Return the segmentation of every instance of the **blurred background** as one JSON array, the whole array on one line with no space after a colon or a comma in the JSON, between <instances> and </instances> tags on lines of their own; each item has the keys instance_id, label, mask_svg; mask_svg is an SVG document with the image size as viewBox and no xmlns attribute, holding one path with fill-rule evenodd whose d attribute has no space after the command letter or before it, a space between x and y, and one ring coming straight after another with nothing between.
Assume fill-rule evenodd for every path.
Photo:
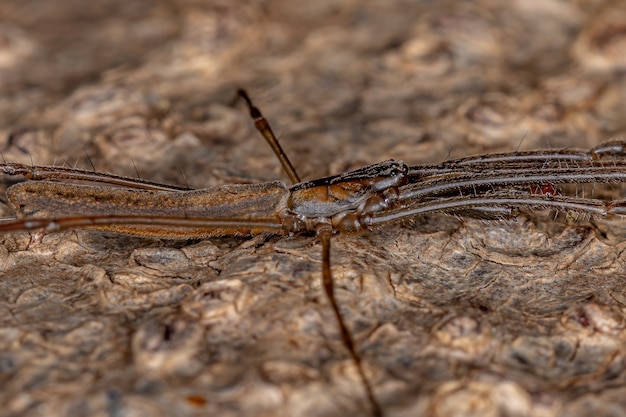
<instances>
[{"instance_id":1,"label":"blurred background","mask_svg":"<svg viewBox=\"0 0 626 417\"><path fill-rule=\"evenodd\" d=\"M624 25L625 1L421 2L417 1L317 2L262 1L250 2L136 0L132 2L6 1L0 5L1 136L5 158L18 159L20 150L38 164L66 158L71 164L88 154L103 165L97 168L129 169L131 158L144 176L179 176L162 172L183 167L192 182L201 159L225 176L238 175L262 180L281 176L274 163L247 166L269 155L245 122L245 111L231 107L236 87L245 87L270 120L304 176L310 178L387 158L432 162L448 157L502 149L587 146L624 131ZM123 156L114 149L123 144ZM189 147L196 149L191 159Z\"/></svg>"}]
</instances>

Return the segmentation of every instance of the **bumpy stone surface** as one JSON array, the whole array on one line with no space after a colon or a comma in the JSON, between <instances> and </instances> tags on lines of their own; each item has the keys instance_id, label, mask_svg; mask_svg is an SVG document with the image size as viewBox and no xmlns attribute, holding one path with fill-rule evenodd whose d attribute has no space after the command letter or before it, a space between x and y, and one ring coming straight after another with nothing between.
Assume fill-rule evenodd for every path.
<instances>
[{"instance_id":1,"label":"bumpy stone surface","mask_svg":"<svg viewBox=\"0 0 626 417\"><path fill-rule=\"evenodd\" d=\"M623 76L626 41L626 4L622 1L493 0L430 2L395 0L297 2L280 0L262 2L121 0L31 2L4 0L0 7L0 148L5 160L41 164L67 164L195 187L286 178L272 154L253 128L242 105L231 105L237 87L244 86L267 116L303 178L311 179L391 158L414 164L477 153L551 147L590 147L626 131L626 83ZM100 415L141 416L336 416L368 414L363 390L320 286L321 246L308 236L233 238L171 242L78 230L45 236L19 233L0 236L0 410L2 416ZM434 216L356 236L333 236L332 263L338 300L378 399L386 416L578 416L619 415L626 412L626 313L626 228L614 219L563 226L547 214L494 222Z\"/></svg>"}]
</instances>

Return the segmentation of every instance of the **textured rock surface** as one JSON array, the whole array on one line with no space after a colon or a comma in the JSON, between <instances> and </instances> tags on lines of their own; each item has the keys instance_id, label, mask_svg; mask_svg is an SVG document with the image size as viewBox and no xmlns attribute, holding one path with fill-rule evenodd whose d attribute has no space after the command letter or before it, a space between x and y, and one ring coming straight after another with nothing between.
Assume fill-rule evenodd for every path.
<instances>
[{"instance_id":1,"label":"textured rock surface","mask_svg":"<svg viewBox=\"0 0 626 417\"><path fill-rule=\"evenodd\" d=\"M245 86L269 119L303 178L310 179L391 158L418 163L483 152L551 147L588 147L626 131L625 2L548 0L501 2L330 1L298 2L271 0L256 5L225 1L38 1L4 0L0 8L0 146L5 159L40 164L66 163L100 170L197 187L285 178L269 149L253 129L242 105L231 106L236 87ZM78 230L43 237L20 233L0 237L0 401L3 415L341 416L367 413L359 378L343 347L331 311L320 288L320 247L313 237L262 237L176 242L142 239ZM395 225L361 236L335 236L331 254L338 299L382 407L388 416L553 416L618 415L626 412L625 329L626 282L624 225L609 221L565 227L547 216L488 222L434 216L405 225Z\"/></svg>"}]
</instances>

